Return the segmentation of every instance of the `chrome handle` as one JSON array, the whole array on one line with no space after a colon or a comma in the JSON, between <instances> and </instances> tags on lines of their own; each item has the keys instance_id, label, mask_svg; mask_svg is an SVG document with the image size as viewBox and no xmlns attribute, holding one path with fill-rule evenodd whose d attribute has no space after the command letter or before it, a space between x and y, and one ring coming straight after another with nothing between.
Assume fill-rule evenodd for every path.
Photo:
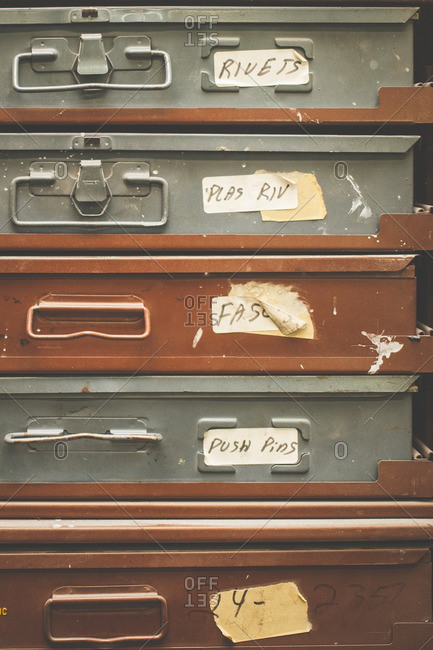
<instances>
[{"instance_id":1,"label":"chrome handle","mask_svg":"<svg viewBox=\"0 0 433 650\"><path fill-rule=\"evenodd\" d=\"M6 434L4 441L8 444L14 444L21 443L26 444L31 443L68 441L80 439L107 440L111 442L150 441L157 442L162 441L162 435L158 433L151 433L146 430L128 430L112 429L105 433L91 433L87 432L69 433L64 429L58 428L56 429L45 429L22 432L15 432Z\"/></svg>"},{"instance_id":2,"label":"chrome handle","mask_svg":"<svg viewBox=\"0 0 433 650\"><path fill-rule=\"evenodd\" d=\"M167 180L161 177L149 175L145 173L135 172L128 172L123 175L123 182L128 185L138 185L147 183L161 186L162 203L161 218L156 221L145 221L147 222L122 220L118 222L113 219L99 219L106 211L112 195L106 182L106 197L100 205L98 201L94 201L101 209L99 213L94 213L92 221L83 220L75 221L48 220L24 221L19 219L18 214L21 208L18 207L18 186L25 184L38 183L42 185L54 185L58 180L54 171L42 172L32 170L29 175L16 177L12 180L10 188L10 219L16 226L23 227L89 227L93 228L110 227L129 228L127 227L142 228L160 227L167 223L169 211L169 188ZM79 179L77 179L70 197L72 204L80 216L89 216L80 207L80 195L78 191L80 187ZM100 171L96 164L101 161L82 161L80 169L80 177L83 170L95 174Z\"/></svg>"},{"instance_id":3,"label":"chrome handle","mask_svg":"<svg viewBox=\"0 0 433 650\"><path fill-rule=\"evenodd\" d=\"M163 83L157 84L114 84L107 82L90 82L52 86L22 86L19 79L20 71L20 64L26 61L31 62L35 61L42 62L46 62L55 61L58 57L57 49L51 48L33 47L31 52L20 53L14 57L12 65L12 83L13 87L17 92L24 93L49 92L60 92L74 90L84 90L88 91L101 90L131 90L135 91L152 90L162 90L168 88L172 82L172 72L171 59L169 54L162 50L155 50L144 48L127 48L125 54L130 58L136 58L141 55L141 56L162 58L165 71L165 79ZM83 70L87 71L85 65ZM85 37L91 36L89 35L83 35Z\"/></svg>"}]
</instances>

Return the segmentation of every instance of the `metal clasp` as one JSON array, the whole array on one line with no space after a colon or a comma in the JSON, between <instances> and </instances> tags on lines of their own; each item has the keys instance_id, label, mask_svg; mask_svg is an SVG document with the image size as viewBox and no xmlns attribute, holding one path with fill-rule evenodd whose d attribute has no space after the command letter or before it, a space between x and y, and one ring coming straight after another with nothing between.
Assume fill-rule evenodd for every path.
<instances>
[{"instance_id":1,"label":"metal clasp","mask_svg":"<svg viewBox=\"0 0 433 650\"><path fill-rule=\"evenodd\" d=\"M106 209L111 198L111 193L103 172L102 164L102 160L82 160L80 164L78 176L76 183L72 192L71 199L80 215L85 216L102 216ZM84 210L80 204L90 204L96 204L99 209L95 211Z\"/></svg>"},{"instance_id":2,"label":"metal clasp","mask_svg":"<svg viewBox=\"0 0 433 650\"><path fill-rule=\"evenodd\" d=\"M80 43L77 61L77 74L90 76L107 74L109 69L108 62L102 38L102 34L82 34L80 38Z\"/></svg>"}]
</instances>

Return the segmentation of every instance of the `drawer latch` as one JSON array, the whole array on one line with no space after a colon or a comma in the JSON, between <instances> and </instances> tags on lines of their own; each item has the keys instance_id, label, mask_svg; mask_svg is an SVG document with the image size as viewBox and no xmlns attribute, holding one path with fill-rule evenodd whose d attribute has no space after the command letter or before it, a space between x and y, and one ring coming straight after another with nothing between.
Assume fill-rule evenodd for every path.
<instances>
[{"instance_id":1,"label":"drawer latch","mask_svg":"<svg viewBox=\"0 0 433 650\"><path fill-rule=\"evenodd\" d=\"M13 432L6 434L4 439L6 444L53 442L62 442L81 439L89 439L113 442L147 441L158 442L162 440L162 435L144 430L124 429L126 430L114 429L101 433L85 432L70 433L62 428L45 429L33 429L22 432Z\"/></svg>"},{"instance_id":2,"label":"drawer latch","mask_svg":"<svg viewBox=\"0 0 433 650\"><path fill-rule=\"evenodd\" d=\"M169 206L168 183L166 179L151 174L150 166L147 162L127 163L122 162L112 163L104 163L100 160L82 160L78 162L41 162L31 163L28 175L15 177L10 184L10 217L15 226L26 227L103 227L107 226L123 228L128 227L140 228L159 227L167 223ZM25 220L18 215L30 199L28 197L21 207L18 203L19 187L28 184L31 197L56 197L68 196L76 212L82 217L93 219L61 220L55 218ZM136 199L145 198L150 194L152 185L158 185L161 189L161 217L156 220L146 220L142 218L134 220L125 220L108 212L107 208L114 197L132 197ZM45 209L46 214L56 214L54 210ZM104 215L108 215L105 220L95 219ZM123 204L119 214L124 213Z\"/></svg>"},{"instance_id":3,"label":"drawer latch","mask_svg":"<svg viewBox=\"0 0 433 650\"><path fill-rule=\"evenodd\" d=\"M33 39L30 52L23 52L16 55L13 60L12 71L12 83L15 90L22 93L55 92L77 90L89 92L111 90L129 91L160 90L168 88L172 82L172 68L170 55L165 51L152 48L150 39L145 35L137 37L119 36L114 39L111 49L107 50L101 33L81 34L78 41L61 37ZM49 75L51 83L59 73L69 73L74 77L75 83L24 86L20 80L20 68L26 64L27 72L29 67L34 73ZM140 80L140 83L126 83L112 82L112 76L121 72L128 72ZM139 73L150 69L154 59L163 60L159 68L154 70L146 77ZM155 76L163 69L165 79L159 83L151 83Z\"/></svg>"}]
</instances>

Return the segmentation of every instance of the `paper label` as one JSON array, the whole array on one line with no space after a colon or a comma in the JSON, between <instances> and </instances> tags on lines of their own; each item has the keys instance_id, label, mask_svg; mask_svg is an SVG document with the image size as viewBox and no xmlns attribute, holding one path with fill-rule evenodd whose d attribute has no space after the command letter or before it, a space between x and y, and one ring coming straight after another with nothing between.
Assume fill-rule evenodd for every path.
<instances>
[{"instance_id":1,"label":"paper label","mask_svg":"<svg viewBox=\"0 0 433 650\"><path fill-rule=\"evenodd\" d=\"M296 183L298 204L296 208L287 210L265 210L261 211L262 221L268 221L288 222L295 221L321 220L326 217L327 212L323 197L323 193L315 175L312 173L305 173L297 171L279 173L284 178L290 178L291 181ZM268 173L263 170L256 173Z\"/></svg>"},{"instance_id":2,"label":"paper label","mask_svg":"<svg viewBox=\"0 0 433 650\"><path fill-rule=\"evenodd\" d=\"M209 466L232 465L258 465L281 464L295 464L299 462L298 439L298 430L294 428L271 428L249 428L215 429L207 431L204 435L203 448L205 464Z\"/></svg>"},{"instance_id":3,"label":"paper label","mask_svg":"<svg viewBox=\"0 0 433 650\"><path fill-rule=\"evenodd\" d=\"M208 214L232 212L252 212L266 210L283 210L297 208L298 200L296 182L277 173L226 176L206 177L202 179L202 187L204 211Z\"/></svg>"},{"instance_id":4,"label":"paper label","mask_svg":"<svg viewBox=\"0 0 433 650\"><path fill-rule=\"evenodd\" d=\"M267 313L265 309L259 301L252 297L219 296L212 299L212 312L211 316L213 331L218 334L236 332L278 332L279 328Z\"/></svg>"},{"instance_id":5,"label":"paper label","mask_svg":"<svg viewBox=\"0 0 433 650\"><path fill-rule=\"evenodd\" d=\"M214 82L217 87L243 87L289 85L306 85L309 81L309 61L296 50L289 48L282 49L231 51L217 51L214 55Z\"/></svg>"},{"instance_id":6,"label":"paper label","mask_svg":"<svg viewBox=\"0 0 433 650\"><path fill-rule=\"evenodd\" d=\"M238 643L258 639L271 638L309 632L312 628L308 615L308 604L295 583L291 582L285 582L267 586L243 588L219 592L210 597L210 608L213 614L215 623L222 633L234 643Z\"/></svg>"}]
</instances>

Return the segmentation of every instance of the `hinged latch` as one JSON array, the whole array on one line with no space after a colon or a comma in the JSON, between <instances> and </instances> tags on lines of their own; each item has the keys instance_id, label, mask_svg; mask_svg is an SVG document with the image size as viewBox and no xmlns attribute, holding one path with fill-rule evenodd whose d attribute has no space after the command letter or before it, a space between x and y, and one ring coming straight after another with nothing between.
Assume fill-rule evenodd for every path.
<instances>
[{"instance_id":1,"label":"hinged latch","mask_svg":"<svg viewBox=\"0 0 433 650\"><path fill-rule=\"evenodd\" d=\"M102 39L102 34L82 34L80 38L80 43L77 61L77 72L79 75L88 76L103 75L107 74L109 70L109 66Z\"/></svg>"},{"instance_id":2,"label":"hinged latch","mask_svg":"<svg viewBox=\"0 0 433 650\"><path fill-rule=\"evenodd\" d=\"M73 198L78 203L104 203L109 197L109 189L104 174L101 160L82 160L80 166L76 183L73 193Z\"/></svg>"}]
</instances>

